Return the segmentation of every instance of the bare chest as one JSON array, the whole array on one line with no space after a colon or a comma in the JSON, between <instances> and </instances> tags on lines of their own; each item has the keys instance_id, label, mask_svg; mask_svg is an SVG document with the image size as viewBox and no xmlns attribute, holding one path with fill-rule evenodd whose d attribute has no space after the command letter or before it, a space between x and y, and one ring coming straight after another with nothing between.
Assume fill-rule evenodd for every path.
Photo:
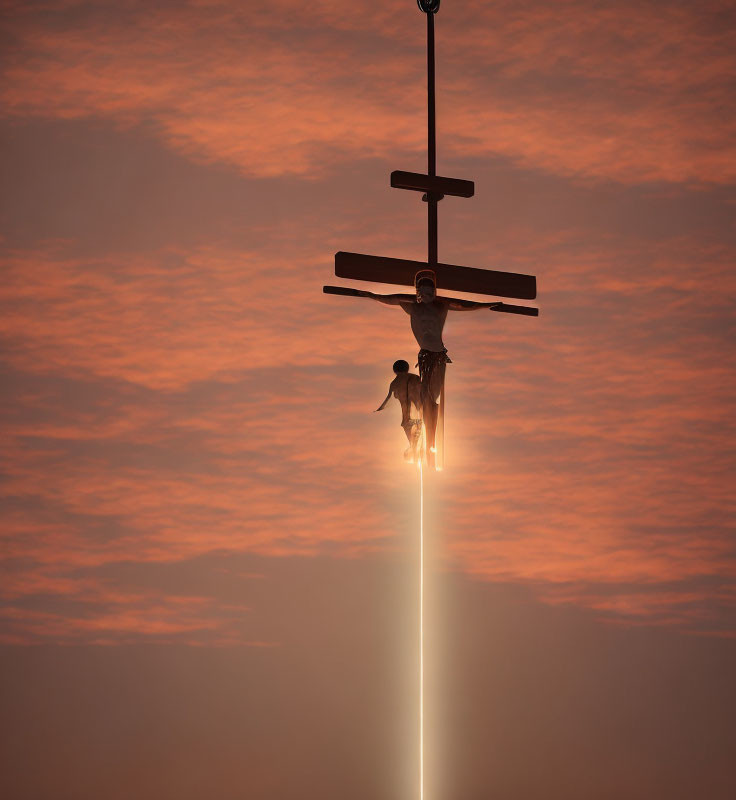
<instances>
[{"instance_id":1,"label":"bare chest","mask_svg":"<svg viewBox=\"0 0 736 800\"><path fill-rule=\"evenodd\" d=\"M411 309L411 327L420 346L428 349L439 350L443 349L442 338L442 333L447 315L447 309L444 303L415 303Z\"/></svg>"},{"instance_id":2,"label":"bare chest","mask_svg":"<svg viewBox=\"0 0 736 800\"><path fill-rule=\"evenodd\" d=\"M447 310L443 303L416 303L412 306L411 313L412 324L415 324L422 329L441 332L445 322L447 314Z\"/></svg>"}]
</instances>

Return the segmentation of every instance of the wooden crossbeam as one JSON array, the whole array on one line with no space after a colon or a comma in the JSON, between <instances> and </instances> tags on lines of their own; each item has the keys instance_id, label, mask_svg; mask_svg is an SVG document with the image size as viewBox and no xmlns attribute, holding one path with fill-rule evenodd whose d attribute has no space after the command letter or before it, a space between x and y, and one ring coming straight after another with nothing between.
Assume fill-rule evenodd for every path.
<instances>
[{"instance_id":1,"label":"wooden crossbeam","mask_svg":"<svg viewBox=\"0 0 736 800\"><path fill-rule=\"evenodd\" d=\"M535 276L490 270L486 270L440 263L431 267L436 275L438 289L490 295L529 300L536 298L536 280ZM340 251L335 254L335 275L343 278L409 286L414 286L414 277L419 270L427 270L428 264L423 262L359 254Z\"/></svg>"},{"instance_id":2,"label":"wooden crossbeam","mask_svg":"<svg viewBox=\"0 0 736 800\"><path fill-rule=\"evenodd\" d=\"M392 171L390 178L390 187L423 192L438 196L447 195L468 198L474 196L474 182L466 180L401 171Z\"/></svg>"},{"instance_id":3,"label":"wooden crossbeam","mask_svg":"<svg viewBox=\"0 0 736 800\"><path fill-rule=\"evenodd\" d=\"M500 302L489 310L508 313L531 316L539 316L539 310L534 307L522 306ZM323 293L328 294L347 296L360 297L366 296L362 291L347 287L333 286L327 285L323 287ZM406 294L406 302L414 302L415 295Z\"/></svg>"}]
</instances>

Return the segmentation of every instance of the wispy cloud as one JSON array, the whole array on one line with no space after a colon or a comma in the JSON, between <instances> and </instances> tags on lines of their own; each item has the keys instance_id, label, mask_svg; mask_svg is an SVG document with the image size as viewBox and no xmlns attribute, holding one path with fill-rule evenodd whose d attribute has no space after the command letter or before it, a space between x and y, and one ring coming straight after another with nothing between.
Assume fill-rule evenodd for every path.
<instances>
[{"instance_id":1,"label":"wispy cloud","mask_svg":"<svg viewBox=\"0 0 736 800\"><path fill-rule=\"evenodd\" d=\"M84 3L12 4L3 125L14 132L10 195L23 193L30 222L17 237L12 204L4 206L0 331L6 375L2 426L5 641L132 641L137 636L189 642L269 642L242 624L243 604L215 587L140 585L124 577L127 567L199 563L224 555L274 557L407 552L415 511L415 474L401 462L402 439L395 408L375 415L397 357L411 358L416 348L403 313L367 302L322 296L332 252L345 248L416 258L420 216L397 216L403 202L353 191L385 158L410 169L424 145L423 32L416 9L393 4L195 3L153 9L132 1L98 13ZM623 624L661 624L729 636L733 603L733 248L729 190L734 161L727 84L733 59L723 6L565 4L453 4L440 15L440 126L443 154L485 180L466 216L443 216L443 259L538 274L542 314L537 320L479 312L450 318L445 338L454 362L448 376L449 468L428 493L444 565L486 580L523 584L545 603L578 605ZM82 165L93 150L92 164L122 161L113 182L79 178L66 157ZM184 207L174 202L181 193L199 198ZM141 215L157 236L140 235ZM24 147L24 124L35 133Z\"/></svg>"},{"instance_id":2,"label":"wispy cloud","mask_svg":"<svg viewBox=\"0 0 736 800\"><path fill-rule=\"evenodd\" d=\"M6 597L65 596L101 610L95 616L70 616L69 637L104 629L117 613L126 632L150 611L150 633L176 630L179 601L120 594L112 611L79 574L115 563L180 561L225 551L275 556L405 549L397 535L410 520L400 491L414 491L411 470L400 463L401 433L395 418L369 414L381 398L400 335L403 355L413 347L403 314L377 306L313 300L321 266L299 265L300 281L286 261L269 264L251 254L207 249L185 255L165 252L137 259L77 259L49 251L15 254L3 294L16 405L2 436L10 459L2 494L14 507L6 519L6 553L20 565ZM557 262L551 245L547 253L548 284L555 286L533 331L511 318L479 313L451 319L446 337L455 361L449 376L450 468L436 485L449 563L481 578L526 583L548 602L574 602L622 619L702 626L718 617L701 582L708 578L725 587L732 578L729 486L732 385L722 359L728 316L722 256L682 239L638 254L577 247L570 241ZM26 625L30 634L62 637L64 618L12 612L13 636ZM575 287L583 283L600 319L581 338ZM218 618L205 600L195 598L180 623L182 633ZM700 280L687 284L692 262L702 265ZM591 586L625 587L602 596ZM643 262L651 266L645 278L636 278Z\"/></svg>"},{"instance_id":3,"label":"wispy cloud","mask_svg":"<svg viewBox=\"0 0 736 800\"><path fill-rule=\"evenodd\" d=\"M382 4L300 3L196 3L156 8L133 2L119 4L114 13L87 14L74 2L45 14L32 5L16 5L10 24L13 43L2 96L8 114L110 119L122 126L149 124L174 149L198 161L233 164L246 175L272 176L283 174L314 176L356 157L421 152L423 137L423 30L414 8ZM733 180L733 120L730 81L734 69L732 13L719 1L695 6L621 3L593 8L579 1L554 4L472 3L445 9L439 17L442 78L439 111L444 151L456 157L504 155L528 167L574 176L624 181L727 182Z\"/></svg>"}]
</instances>

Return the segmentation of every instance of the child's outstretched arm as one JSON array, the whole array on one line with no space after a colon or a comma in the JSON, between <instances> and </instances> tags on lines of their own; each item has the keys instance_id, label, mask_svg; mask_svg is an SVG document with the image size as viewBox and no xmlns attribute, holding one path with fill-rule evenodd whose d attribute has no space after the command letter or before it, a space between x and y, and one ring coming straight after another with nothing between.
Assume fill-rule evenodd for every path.
<instances>
[{"instance_id":1,"label":"child's outstretched arm","mask_svg":"<svg viewBox=\"0 0 736 800\"><path fill-rule=\"evenodd\" d=\"M389 387L388 393L386 397L380 406L374 411L380 411L384 409L387 403L391 397L394 390L394 381L392 381Z\"/></svg>"}]
</instances>

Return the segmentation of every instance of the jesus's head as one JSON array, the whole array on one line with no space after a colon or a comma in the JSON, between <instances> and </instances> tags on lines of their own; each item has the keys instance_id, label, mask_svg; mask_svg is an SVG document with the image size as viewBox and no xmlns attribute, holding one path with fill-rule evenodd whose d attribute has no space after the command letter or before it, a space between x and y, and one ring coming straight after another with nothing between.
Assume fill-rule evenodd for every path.
<instances>
[{"instance_id":1,"label":"jesus's head","mask_svg":"<svg viewBox=\"0 0 736 800\"><path fill-rule=\"evenodd\" d=\"M418 272L415 281L417 302L422 303L432 303L436 296L436 286L434 274L431 270Z\"/></svg>"}]
</instances>

